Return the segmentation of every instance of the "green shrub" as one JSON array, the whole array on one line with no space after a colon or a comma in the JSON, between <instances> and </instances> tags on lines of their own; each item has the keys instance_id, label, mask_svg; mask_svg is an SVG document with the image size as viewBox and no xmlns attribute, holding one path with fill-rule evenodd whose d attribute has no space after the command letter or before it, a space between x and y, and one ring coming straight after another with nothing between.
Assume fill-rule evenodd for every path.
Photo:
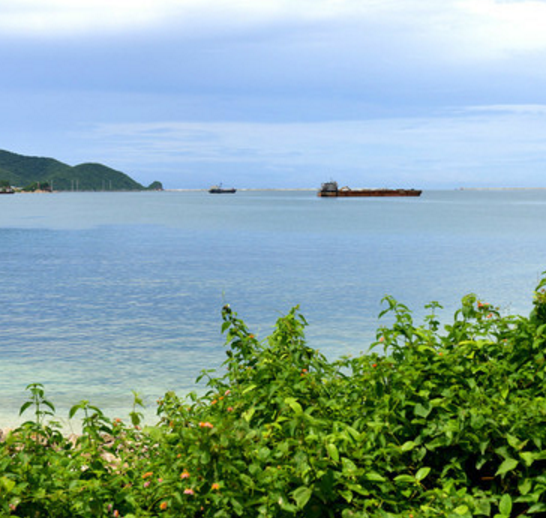
<instances>
[{"instance_id":1,"label":"green shrub","mask_svg":"<svg viewBox=\"0 0 546 518\"><path fill-rule=\"evenodd\" d=\"M4 514L16 516L233 517L336 517L537 516L546 512L546 401L545 397L546 281L542 281L535 292L534 309L529 317L501 316L496 308L468 294L450 324L442 327L434 313L439 304L429 304L430 314L422 325L416 325L408 308L387 296L384 301L391 324L380 327L370 353L331 362L306 345L304 334L306 322L296 307L278 321L272 335L260 342L227 305L222 310L227 351L224 376L205 370L199 379L207 379L208 392L200 397L193 393L183 398L168 392L158 403L158 423L141 429L140 399L137 393L130 423L111 420L85 400L72 407L70 417L83 413L82 434L74 440L63 435L53 420L55 409L38 383L28 386L30 395L21 412L34 410L34 418L9 434L0 451L0 506Z\"/></svg>"}]
</instances>

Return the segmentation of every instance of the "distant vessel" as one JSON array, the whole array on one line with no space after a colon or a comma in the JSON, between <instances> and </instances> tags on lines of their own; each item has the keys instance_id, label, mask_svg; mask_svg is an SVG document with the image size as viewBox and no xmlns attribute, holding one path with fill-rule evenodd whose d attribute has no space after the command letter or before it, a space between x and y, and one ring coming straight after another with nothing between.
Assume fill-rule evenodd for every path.
<instances>
[{"instance_id":1,"label":"distant vessel","mask_svg":"<svg viewBox=\"0 0 546 518\"><path fill-rule=\"evenodd\" d=\"M209 193L217 194L228 193L235 193L237 189L233 188L223 188L221 183L220 185L215 185L209 188Z\"/></svg>"},{"instance_id":2,"label":"distant vessel","mask_svg":"<svg viewBox=\"0 0 546 518\"><path fill-rule=\"evenodd\" d=\"M357 189L353 190L347 187L338 188L337 182L333 181L322 183L321 188L318 192L318 197L399 197L420 196L422 192L421 190L411 189L389 189L385 188L375 189Z\"/></svg>"}]
</instances>

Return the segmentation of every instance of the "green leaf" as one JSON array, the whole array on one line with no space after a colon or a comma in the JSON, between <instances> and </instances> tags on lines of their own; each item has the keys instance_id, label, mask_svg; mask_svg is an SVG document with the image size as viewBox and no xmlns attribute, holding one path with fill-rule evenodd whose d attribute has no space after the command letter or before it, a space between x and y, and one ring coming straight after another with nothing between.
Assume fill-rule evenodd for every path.
<instances>
[{"instance_id":1,"label":"green leaf","mask_svg":"<svg viewBox=\"0 0 546 518\"><path fill-rule=\"evenodd\" d=\"M244 511L244 507L243 506L237 499L233 498L230 499L231 506L232 504L233 509L237 515L241 516L242 515Z\"/></svg>"},{"instance_id":2,"label":"green leaf","mask_svg":"<svg viewBox=\"0 0 546 518\"><path fill-rule=\"evenodd\" d=\"M413 441L406 441L401 447L401 451L403 452L407 452L412 450L418 445Z\"/></svg>"},{"instance_id":3,"label":"green leaf","mask_svg":"<svg viewBox=\"0 0 546 518\"><path fill-rule=\"evenodd\" d=\"M431 470L431 468L429 467L424 467L420 469L419 469L415 475L415 479L420 482L421 481L427 477Z\"/></svg>"},{"instance_id":4,"label":"green leaf","mask_svg":"<svg viewBox=\"0 0 546 518\"><path fill-rule=\"evenodd\" d=\"M546 460L546 449L535 454L534 455L535 460ZM545 405L544 410L546 410L546 406Z\"/></svg>"},{"instance_id":5,"label":"green leaf","mask_svg":"<svg viewBox=\"0 0 546 518\"><path fill-rule=\"evenodd\" d=\"M415 406L414 410L414 414L419 417L427 418L431 411L432 411L432 408L429 404L429 408L425 408L424 406L419 403Z\"/></svg>"},{"instance_id":6,"label":"green leaf","mask_svg":"<svg viewBox=\"0 0 546 518\"><path fill-rule=\"evenodd\" d=\"M54 413L55 409L54 405L50 401L44 400L43 399L42 404L48 407L49 407Z\"/></svg>"},{"instance_id":7,"label":"green leaf","mask_svg":"<svg viewBox=\"0 0 546 518\"><path fill-rule=\"evenodd\" d=\"M353 493L349 490L341 490L343 491L339 491L339 495L343 497L348 503L351 503L353 499Z\"/></svg>"},{"instance_id":8,"label":"green leaf","mask_svg":"<svg viewBox=\"0 0 546 518\"><path fill-rule=\"evenodd\" d=\"M527 467L530 467L533 463L535 459L535 455L531 452L523 452L519 454L521 455L520 456Z\"/></svg>"},{"instance_id":9,"label":"green leaf","mask_svg":"<svg viewBox=\"0 0 546 518\"><path fill-rule=\"evenodd\" d=\"M292 493L292 496L294 499L298 508L299 509L303 509L310 499L314 491L310 488L305 486L301 486Z\"/></svg>"},{"instance_id":10,"label":"green leaf","mask_svg":"<svg viewBox=\"0 0 546 518\"><path fill-rule=\"evenodd\" d=\"M364 479L373 482L386 482L387 479L381 475L375 472L368 472L370 473L366 473L363 477Z\"/></svg>"},{"instance_id":11,"label":"green leaf","mask_svg":"<svg viewBox=\"0 0 546 518\"><path fill-rule=\"evenodd\" d=\"M31 401L26 401L21 407L19 413L19 415L21 415L34 403Z\"/></svg>"},{"instance_id":12,"label":"green leaf","mask_svg":"<svg viewBox=\"0 0 546 518\"><path fill-rule=\"evenodd\" d=\"M409 475L400 475L396 477L395 476L394 481L397 483L415 483L415 479L413 476Z\"/></svg>"},{"instance_id":13,"label":"green leaf","mask_svg":"<svg viewBox=\"0 0 546 518\"><path fill-rule=\"evenodd\" d=\"M130 412L129 414L131 422L135 427L140 425L141 421L141 414L137 412Z\"/></svg>"},{"instance_id":14,"label":"green leaf","mask_svg":"<svg viewBox=\"0 0 546 518\"><path fill-rule=\"evenodd\" d=\"M1 485L4 489L6 493L10 493L12 491L16 484L16 482L9 478L5 476L4 476L0 478L0 483Z\"/></svg>"},{"instance_id":15,"label":"green leaf","mask_svg":"<svg viewBox=\"0 0 546 518\"><path fill-rule=\"evenodd\" d=\"M331 443L326 444L326 449L330 457L334 462L338 462L339 460L339 453L337 448L335 444Z\"/></svg>"},{"instance_id":16,"label":"green leaf","mask_svg":"<svg viewBox=\"0 0 546 518\"><path fill-rule=\"evenodd\" d=\"M242 414L243 419L248 423L250 422L257 408L253 407L249 409Z\"/></svg>"},{"instance_id":17,"label":"green leaf","mask_svg":"<svg viewBox=\"0 0 546 518\"><path fill-rule=\"evenodd\" d=\"M253 479L248 475L244 473L241 473L239 476L240 480L243 484L249 488L253 488L255 487L255 483Z\"/></svg>"},{"instance_id":18,"label":"green leaf","mask_svg":"<svg viewBox=\"0 0 546 518\"><path fill-rule=\"evenodd\" d=\"M294 412L297 416L303 413L303 410L301 406L297 401L296 399L292 397L287 397L284 401Z\"/></svg>"},{"instance_id":19,"label":"green leaf","mask_svg":"<svg viewBox=\"0 0 546 518\"><path fill-rule=\"evenodd\" d=\"M73 406L72 406L69 411L69 419L72 419L77 412L79 410L83 407L82 406L81 404L77 404Z\"/></svg>"},{"instance_id":20,"label":"green leaf","mask_svg":"<svg viewBox=\"0 0 546 518\"><path fill-rule=\"evenodd\" d=\"M267 447L263 447L258 450L257 457L261 462L265 462L269 458L271 454L271 450Z\"/></svg>"},{"instance_id":21,"label":"green leaf","mask_svg":"<svg viewBox=\"0 0 546 518\"><path fill-rule=\"evenodd\" d=\"M347 426L345 429L349 434L355 441L359 441L361 438L361 434L354 428L350 426Z\"/></svg>"},{"instance_id":22,"label":"green leaf","mask_svg":"<svg viewBox=\"0 0 546 518\"><path fill-rule=\"evenodd\" d=\"M359 484L348 484L347 486L350 490L363 496L367 496L371 493Z\"/></svg>"},{"instance_id":23,"label":"green leaf","mask_svg":"<svg viewBox=\"0 0 546 518\"><path fill-rule=\"evenodd\" d=\"M357 471L357 467L355 463L351 460L347 458L343 457L342 460L342 471L345 475L350 476L352 476L356 475Z\"/></svg>"},{"instance_id":24,"label":"green leaf","mask_svg":"<svg viewBox=\"0 0 546 518\"><path fill-rule=\"evenodd\" d=\"M289 502L285 498L281 496L277 501L281 509L295 515L297 511L297 507Z\"/></svg>"},{"instance_id":25,"label":"green leaf","mask_svg":"<svg viewBox=\"0 0 546 518\"><path fill-rule=\"evenodd\" d=\"M542 513L546 512L546 504L542 503L537 503L530 507L528 511L527 510L528 514Z\"/></svg>"},{"instance_id":26,"label":"green leaf","mask_svg":"<svg viewBox=\"0 0 546 518\"><path fill-rule=\"evenodd\" d=\"M479 515L490 517L491 515L491 505L489 501L485 499L480 500L476 501L475 505L474 514Z\"/></svg>"},{"instance_id":27,"label":"green leaf","mask_svg":"<svg viewBox=\"0 0 546 518\"><path fill-rule=\"evenodd\" d=\"M530 479L525 479L525 480L519 483L518 488L521 494L522 495L526 495L531 491L532 487L532 480Z\"/></svg>"},{"instance_id":28,"label":"green leaf","mask_svg":"<svg viewBox=\"0 0 546 518\"><path fill-rule=\"evenodd\" d=\"M507 434L506 437L508 443L512 448L516 449L516 450L520 448L521 441L519 441L519 439L514 436L510 434Z\"/></svg>"},{"instance_id":29,"label":"green leaf","mask_svg":"<svg viewBox=\"0 0 546 518\"><path fill-rule=\"evenodd\" d=\"M164 430L161 428L157 426L147 426L143 429L143 433L144 433L150 437L153 441L158 442L160 441L164 434Z\"/></svg>"},{"instance_id":30,"label":"green leaf","mask_svg":"<svg viewBox=\"0 0 546 518\"><path fill-rule=\"evenodd\" d=\"M512 500L510 495L508 494L504 494L501 499L500 503L499 504L499 510L502 515L506 516L510 516L512 509Z\"/></svg>"},{"instance_id":31,"label":"green leaf","mask_svg":"<svg viewBox=\"0 0 546 518\"><path fill-rule=\"evenodd\" d=\"M518 461L512 458L509 458L502 462L502 463L498 469L495 475L495 476L499 475L503 475L510 471L514 470L517 466L518 465Z\"/></svg>"}]
</instances>

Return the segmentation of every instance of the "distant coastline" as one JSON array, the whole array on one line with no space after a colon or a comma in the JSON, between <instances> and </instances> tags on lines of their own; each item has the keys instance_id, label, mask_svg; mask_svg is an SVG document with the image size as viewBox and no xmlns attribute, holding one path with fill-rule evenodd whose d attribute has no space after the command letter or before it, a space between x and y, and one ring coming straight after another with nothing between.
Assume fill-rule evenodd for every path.
<instances>
[{"instance_id":1,"label":"distant coastline","mask_svg":"<svg viewBox=\"0 0 546 518\"><path fill-rule=\"evenodd\" d=\"M155 191L163 189L161 182L155 181L146 187L137 182L126 174L99 163L85 163L74 166L69 165L52 158L44 157L27 156L0 149L0 184L9 186L18 192L53 191L68 191L72 192L103 191L107 192L124 191L141 191L148 190Z\"/></svg>"}]
</instances>

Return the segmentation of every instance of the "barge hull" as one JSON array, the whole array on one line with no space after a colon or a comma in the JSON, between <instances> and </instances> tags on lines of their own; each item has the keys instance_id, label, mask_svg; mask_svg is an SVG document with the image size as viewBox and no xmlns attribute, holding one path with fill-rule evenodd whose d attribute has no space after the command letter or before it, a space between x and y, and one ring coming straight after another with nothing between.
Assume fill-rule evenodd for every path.
<instances>
[{"instance_id":1,"label":"barge hull","mask_svg":"<svg viewBox=\"0 0 546 518\"><path fill-rule=\"evenodd\" d=\"M413 189L365 189L361 190L348 190L326 191L318 191L318 197L417 197L421 195L422 191Z\"/></svg>"}]
</instances>

